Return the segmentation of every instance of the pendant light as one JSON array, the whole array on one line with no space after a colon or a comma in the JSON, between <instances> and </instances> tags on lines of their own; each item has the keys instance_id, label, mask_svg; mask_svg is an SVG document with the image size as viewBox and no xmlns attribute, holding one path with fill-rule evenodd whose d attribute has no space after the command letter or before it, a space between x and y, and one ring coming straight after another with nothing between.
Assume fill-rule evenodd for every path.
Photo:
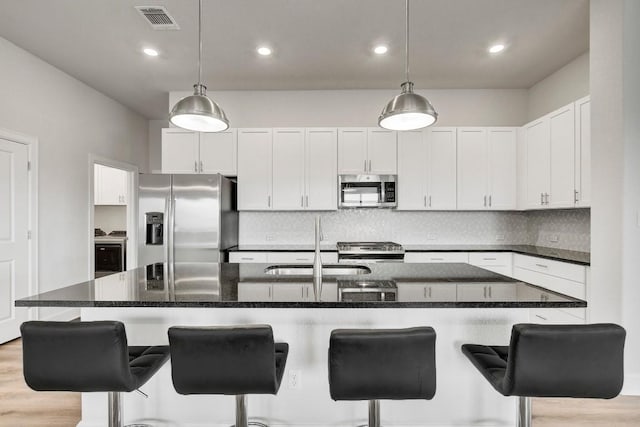
<instances>
[{"instance_id":1,"label":"pendant light","mask_svg":"<svg viewBox=\"0 0 640 427\"><path fill-rule=\"evenodd\" d=\"M201 83L202 67L202 0L199 0L198 20L199 42L198 67L198 83L194 85L194 94L183 98L175 104L169 116L169 121L176 126L188 130L200 132L216 132L223 131L229 128L229 122L223 110L213 101L206 94L206 86Z\"/></svg>"},{"instance_id":2,"label":"pendant light","mask_svg":"<svg viewBox=\"0 0 640 427\"><path fill-rule=\"evenodd\" d=\"M401 94L396 96L387 103L379 117L378 122L379 126L386 129L395 130L411 130L423 128L431 125L436 122L438 115L429 101L425 98L413 92L413 84L409 78L409 0L406 0L406 4L405 8L406 14L405 62L406 80L401 86Z\"/></svg>"}]
</instances>

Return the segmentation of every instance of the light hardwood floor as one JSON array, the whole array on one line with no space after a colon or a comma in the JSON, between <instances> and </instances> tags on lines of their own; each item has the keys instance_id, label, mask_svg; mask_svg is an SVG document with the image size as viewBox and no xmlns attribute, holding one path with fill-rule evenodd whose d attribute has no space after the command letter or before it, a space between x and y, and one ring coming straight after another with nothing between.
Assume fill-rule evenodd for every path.
<instances>
[{"instance_id":1,"label":"light hardwood floor","mask_svg":"<svg viewBox=\"0 0 640 427\"><path fill-rule=\"evenodd\" d=\"M22 371L22 361L21 340L16 340L0 346L0 426L5 427L13 426L28 427L44 426L51 427L73 427L80 421L80 396L76 393L54 392L35 392L28 388L24 382ZM591 427L595 426L610 427L640 427L640 397L621 396L612 400L564 399L533 399L533 427Z\"/></svg>"}]
</instances>

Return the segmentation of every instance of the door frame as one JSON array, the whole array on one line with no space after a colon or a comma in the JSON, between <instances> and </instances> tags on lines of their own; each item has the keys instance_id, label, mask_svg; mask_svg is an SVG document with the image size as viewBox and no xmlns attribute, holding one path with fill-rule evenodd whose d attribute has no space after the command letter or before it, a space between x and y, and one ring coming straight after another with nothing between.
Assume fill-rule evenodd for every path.
<instances>
[{"instance_id":1,"label":"door frame","mask_svg":"<svg viewBox=\"0 0 640 427\"><path fill-rule=\"evenodd\" d=\"M28 159L30 166L28 173L28 189L29 193L28 200L28 227L31 233L28 248L28 287L29 295L34 295L39 293L39 283L38 276L39 272L38 257L38 244L39 240L38 225L38 149L39 141L37 137L25 134L4 128L0 128L0 138L19 144L26 145L28 149ZM35 308L29 308L29 320L38 319L38 310Z\"/></svg>"},{"instance_id":2,"label":"door frame","mask_svg":"<svg viewBox=\"0 0 640 427\"><path fill-rule=\"evenodd\" d=\"M127 172L127 232L126 257L127 269L129 269L137 267L137 247L138 219L137 194L139 169L136 165L107 158L90 153L88 162L89 204L88 215L89 215L88 246L89 257L88 274L88 279L92 281L95 277L94 222L94 202L95 198L94 191L95 187L94 172L94 167L97 164L123 170Z\"/></svg>"}]
</instances>

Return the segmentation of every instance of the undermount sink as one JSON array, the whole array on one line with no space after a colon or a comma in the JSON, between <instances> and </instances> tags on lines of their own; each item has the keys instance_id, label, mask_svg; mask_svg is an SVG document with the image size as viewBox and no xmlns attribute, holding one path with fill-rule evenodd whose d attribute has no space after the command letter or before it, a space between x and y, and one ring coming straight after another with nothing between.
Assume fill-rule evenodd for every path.
<instances>
[{"instance_id":1,"label":"undermount sink","mask_svg":"<svg viewBox=\"0 0 640 427\"><path fill-rule=\"evenodd\" d=\"M322 269L322 275L326 277L337 276L361 275L371 273L371 269L365 266L353 265L324 265ZM274 275L286 275L309 276L313 275L313 265L274 265L266 268L265 270L265 274Z\"/></svg>"}]
</instances>

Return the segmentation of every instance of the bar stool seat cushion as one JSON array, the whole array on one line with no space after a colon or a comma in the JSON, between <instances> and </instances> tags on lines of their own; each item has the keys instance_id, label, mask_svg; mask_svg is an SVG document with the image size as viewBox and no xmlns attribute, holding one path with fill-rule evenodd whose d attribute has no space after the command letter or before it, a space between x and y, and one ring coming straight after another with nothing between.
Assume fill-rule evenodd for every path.
<instances>
[{"instance_id":1,"label":"bar stool seat cushion","mask_svg":"<svg viewBox=\"0 0 640 427\"><path fill-rule=\"evenodd\" d=\"M169 346L128 346L124 325L120 322L114 321L80 322L53 322L31 321L22 324L21 329L23 344L23 361L25 382L33 389L37 391L111 392L130 392L142 386L169 359Z\"/></svg>"},{"instance_id":2,"label":"bar stool seat cushion","mask_svg":"<svg viewBox=\"0 0 640 427\"><path fill-rule=\"evenodd\" d=\"M497 391L506 396L537 397L611 398L619 394L622 388L624 376L623 368L625 332L623 328L614 324L560 325L519 324L513 326L510 347L464 344L461 350Z\"/></svg>"}]
</instances>

